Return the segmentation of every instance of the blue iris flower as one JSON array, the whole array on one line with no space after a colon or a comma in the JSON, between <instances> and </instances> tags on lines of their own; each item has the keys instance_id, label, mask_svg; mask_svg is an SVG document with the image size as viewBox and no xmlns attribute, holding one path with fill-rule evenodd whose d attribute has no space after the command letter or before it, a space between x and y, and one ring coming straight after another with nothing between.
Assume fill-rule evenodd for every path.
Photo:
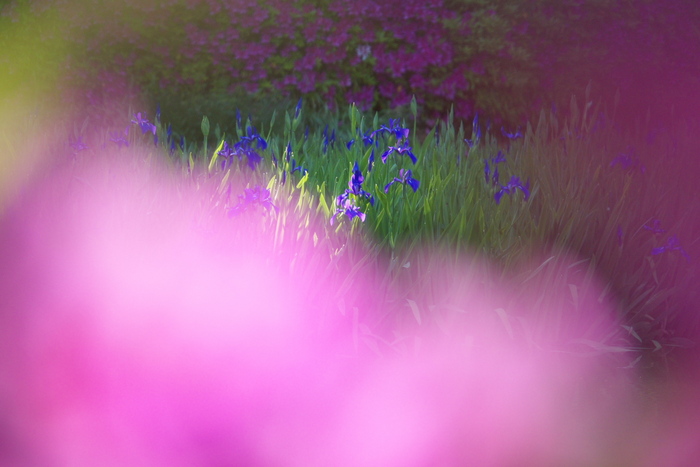
<instances>
[{"instance_id":1,"label":"blue iris flower","mask_svg":"<svg viewBox=\"0 0 700 467\"><path fill-rule=\"evenodd\" d=\"M139 111L130 122L137 125L141 128L143 134L150 132L154 135L156 134L156 126L150 123L146 118L142 117L142 115Z\"/></svg>"},{"instance_id":2,"label":"blue iris flower","mask_svg":"<svg viewBox=\"0 0 700 467\"><path fill-rule=\"evenodd\" d=\"M482 132L479 124L479 120L478 113L476 113L473 122L473 129L472 133L473 137L472 139L466 139L464 140L468 145L470 149L477 145L482 138Z\"/></svg>"},{"instance_id":3,"label":"blue iris flower","mask_svg":"<svg viewBox=\"0 0 700 467\"><path fill-rule=\"evenodd\" d=\"M364 223L365 215L356 204L355 200L359 198L365 198L374 207L374 196L362 189L362 185L364 181L364 177L356 160L347 189L340 195L336 199L336 203L337 207L336 211L329 221L333 225L335 218L340 214L345 214L351 219L358 216Z\"/></svg>"},{"instance_id":4,"label":"blue iris flower","mask_svg":"<svg viewBox=\"0 0 700 467\"><path fill-rule=\"evenodd\" d=\"M389 155L395 152L401 155L405 154L409 156L413 163L416 164L417 160L416 156L413 153L408 138L406 138L401 145L393 146L389 146L387 150L382 154L381 159L384 164Z\"/></svg>"},{"instance_id":5,"label":"blue iris flower","mask_svg":"<svg viewBox=\"0 0 700 467\"><path fill-rule=\"evenodd\" d=\"M497 165L500 163L505 163L506 161L505 154L499 150L496 156L492 157L489 164L489 161L485 159L484 160L485 165L484 172L486 183L489 183L489 178L491 178L491 182L495 187L499 182L499 174ZM493 165L493 173L491 168Z\"/></svg>"},{"instance_id":6,"label":"blue iris flower","mask_svg":"<svg viewBox=\"0 0 700 467\"><path fill-rule=\"evenodd\" d=\"M395 178L385 186L384 190L387 194L392 184L397 183L407 184L416 192L419 187L420 183L419 181L413 178L411 170L400 169L399 174L399 178Z\"/></svg>"},{"instance_id":7,"label":"blue iris flower","mask_svg":"<svg viewBox=\"0 0 700 467\"><path fill-rule=\"evenodd\" d=\"M398 141L409 137L409 129L401 127L399 119L389 119L389 126L383 125L378 129L371 133L373 134L371 135L385 133L393 134Z\"/></svg>"},{"instance_id":8,"label":"blue iris flower","mask_svg":"<svg viewBox=\"0 0 700 467\"><path fill-rule=\"evenodd\" d=\"M650 231L656 235L659 235L665 232L666 232L666 230L661 228L661 223L659 219L652 219L652 225L650 226L646 225L643 225L643 229Z\"/></svg>"},{"instance_id":9,"label":"blue iris flower","mask_svg":"<svg viewBox=\"0 0 700 467\"><path fill-rule=\"evenodd\" d=\"M644 166L636 155L635 149L631 146L627 146L626 152L619 153L617 157L612 160L609 166L612 167L618 165L624 170L633 170L639 168L641 173L646 173L646 167Z\"/></svg>"},{"instance_id":10,"label":"blue iris flower","mask_svg":"<svg viewBox=\"0 0 700 467\"><path fill-rule=\"evenodd\" d=\"M278 209L272 202L270 191L260 186L256 186L252 189L246 188L243 195L238 195L239 201L237 205L229 209L228 216L231 217L240 215L240 214L249 210L255 210L258 206L262 206L267 211L274 209L277 213Z\"/></svg>"},{"instance_id":11,"label":"blue iris flower","mask_svg":"<svg viewBox=\"0 0 700 467\"><path fill-rule=\"evenodd\" d=\"M499 204L501 197L505 194L513 195L518 189L522 191L524 195L524 200L527 201L530 195L529 186L529 179L524 186L517 176L512 176L508 184L504 186L502 184L500 190L493 196L497 204Z\"/></svg>"},{"instance_id":12,"label":"blue iris flower","mask_svg":"<svg viewBox=\"0 0 700 467\"><path fill-rule=\"evenodd\" d=\"M116 144L121 148L123 146L130 147L127 139L128 135L129 127L127 127L121 135L119 132L110 132L110 140Z\"/></svg>"},{"instance_id":13,"label":"blue iris flower","mask_svg":"<svg viewBox=\"0 0 700 467\"><path fill-rule=\"evenodd\" d=\"M519 128L513 133L507 132L504 127L501 127L501 131L503 135L507 137L509 139L513 139L522 138L523 136Z\"/></svg>"},{"instance_id":14,"label":"blue iris flower","mask_svg":"<svg viewBox=\"0 0 700 467\"><path fill-rule=\"evenodd\" d=\"M657 255L667 251L677 250L686 260L686 261L690 262L690 255L681 247L677 236L673 235L667 239L666 245L656 248L652 249L651 255Z\"/></svg>"}]
</instances>

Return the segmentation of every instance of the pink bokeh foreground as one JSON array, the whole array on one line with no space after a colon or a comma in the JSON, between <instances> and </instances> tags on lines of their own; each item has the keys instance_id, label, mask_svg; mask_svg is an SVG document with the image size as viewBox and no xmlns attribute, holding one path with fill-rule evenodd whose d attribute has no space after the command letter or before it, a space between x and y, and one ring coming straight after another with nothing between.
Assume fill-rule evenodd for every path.
<instances>
[{"instance_id":1,"label":"pink bokeh foreground","mask_svg":"<svg viewBox=\"0 0 700 467\"><path fill-rule=\"evenodd\" d=\"M385 351L383 356L351 351L356 328L339 314L339 299L362 296L360 315L368 324L388 306L382 297L402 297L415 284L398 282L382 291L377 271L354 276L349 292L338 295L350 270L327 274L332 268L306 267L308 250L272 249L274 229L262 229L264 218L231 219L210 210L208 194L132 148L135 158L115 150L90 163L59 164L17 195L0 222L0 297L0 466L190 466L194 465L381 466L468 465L597 466L601 465L680 466L700 461L700 412L692 392L692 379L670 388L656 383L653 399L636 369L622 369L638 357L634 352L563 352L559 342L579 338L597 341L620 330L611 305L581 296L577 318L563 319L557 308L567 301L559 290L548 290L536 309L525 300L516 314L535 324L534 343L511 337L522 327L504 325L504 312L492 311L514 295L514 290L487 290L488 276L475 273L467 256L461 267L418 272L441 296L441 305L461 309L447 324L453 339L440 339L417 324L408 307L401 333L408 338L411 351ZM318 316L341 324L320 328ZM415 303L430 305L434 298L413 296Z\"/></svg>"}]
</instances>

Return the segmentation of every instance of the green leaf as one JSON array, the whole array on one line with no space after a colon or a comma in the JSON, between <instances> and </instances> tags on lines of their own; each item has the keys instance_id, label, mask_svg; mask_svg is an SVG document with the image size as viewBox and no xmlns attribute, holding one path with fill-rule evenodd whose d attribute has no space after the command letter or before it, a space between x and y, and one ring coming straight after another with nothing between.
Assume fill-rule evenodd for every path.
<instances>
[{"instance_id":1,"label":"green leaf","mask_svg":"<svg viewBox=\"0 0 700 467\"><path fill-rule=\"evenodd\" d=\"M308 180L309 176L309 172L307 171L304 175L299 181L296 186L297 189L301 189L305 184Z\"/></svg>"},{"instance_id":2,"label":"green leaf","mask_svg":"<svg viewBox=\"0 0 700 467\"><path fill-rule=\"evenodd\" d=\"M222 138L220 143L216 149L215 150L208 167L208 171L211 173L213 170L217 161L219 152L223 147L225 139Z\"/></svg>"}]
</instances>

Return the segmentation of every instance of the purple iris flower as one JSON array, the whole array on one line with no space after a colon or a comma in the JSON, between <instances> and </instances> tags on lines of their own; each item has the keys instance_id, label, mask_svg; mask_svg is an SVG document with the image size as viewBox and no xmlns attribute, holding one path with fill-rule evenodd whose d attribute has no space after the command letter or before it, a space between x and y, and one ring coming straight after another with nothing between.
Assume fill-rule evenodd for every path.
<instances>
[{"instance_id":1,"label":"purple iris flower","mask_svg":"<svg viewBox=\"0 0 700 467\"><path fill-rule=\"evenodd\" d=\"M495 187L499 182L499 174L497 165L500 163L506 163L506 158L502 151L499 150L496 156L492 157L489 165L489 160L484 159L485 168L484 166L484 172L486 183L489 183L489 178L491 178L491 182ZM491 169L491 165L493 165L493 174Z\"/></svg>"},{"instance_id":2,"label":"purple iris flower","mask_svg":"<svg viewBox=\"0 0 700 467\"><path fill-rule=\"evenodd\" d=\"M478 113L476 113L473 122L473 135L474 135L473 139L466 139L464 140L468 145L470 149L477 145L482 138L482 133L480 128L479 123Z\"/></svg>"},{"instance_id":3,"label":"purple iris flower","mask_svg":"<svg viewBox=\"0 0 700 467\"><path fill-rule=\"evenodd\" d=\"M513 139L522 138L523 136L519 128L513 133L507 132L504 127L501 127L501 131L503 135L507 137L509 139Z\"/></svg>"},{"instance_id":4,"label":"purple iris flower","mask_svg":"<svg viewBox=\"0 0 700 467\"><path fill-rule=\"evenodd\" d=\"M351 219L358 216L363 223L366 217L365 213L361 212L358 206L355 205L351 199L347 198L338 202L338 208L331 218L330 220L330 224L333 225L335 218L340 214L345 214Z\"/></svg>"},{"instance_id":5,"label":"purple iris flower","mask_svg":"<svg viewBox=\"0 0 700 467\"><path fill-rule=\"evenodd\" d=\"M401 141L403 139L408 138L409 134L409 129L401 127L399 119L389 119L389 126L383 125L378 129L372 132L372 136L378 133L388 133L392 134L396 137L397 141Z\"/></svg>"},{"instance_id":6,"label":"purple iris flower","mask_svg":"<svg viewBox=\"0 0 700 467\"><path fill-rule=\"evenodd\" d=\"M337 210L331 218L330 223L332 225L336 217L340 214L345 213L351 219L358 216L364 223L365 218L365 214L361 212L354 199L359 198L364 198L368 200L370 205L374 206L374 197L369 193L362 189L362 184L364 181L364 177L359 169L359 165L356 160L352 175L348 184L348 188L340 195L336 199Z\"/></svg>"},{"instance_id":7,"label":"purple iris flower","mask_svg":"<svg viewBox=\"0 0 700 467\"><path fill-rule=\"evenodd\" d=\"M77 153L88 149L88 147L82 140L82 135L75 139L69 137L69 146L73 149L74 153Z\"/></svg>"},{"instance_id":8,"label":"purple iris flower","mask_svg":"<svg viewBox=\"0 0 700 467\"><path fill-rule=\"evenodd\" d=\"M646 167L640 162L639 158L635 155L635 150L632 146L628 146L626 152L619 153L617 157L612 160L609 166L612 167L619 165L625 170L632 170L638 168L642 174L646 172Z\"/></svg>"},{"instance_id":9,"label":"purple iris flower","mask_svg":"<svg viewBox=\"0 0 700 467\"><path fill-rule=\"evenodd\" d=\"M248 126L246 130L247 135L240 138L240 141L236 143L233 148L234 152L239 158L241 161L242 155L246 155L248 161L248 165L253 171L262 160L262 158L254 148L254 144L259 149L266 149L268 145L264 138L261 136L253 126Z\"/></svg>"},{"instance_id":10,"label":"purple iris flower","mask_svg":"<svg viewBox=\"0 0 700 467\"><path fill-rule=\"evenodd\" d=\"M651 255L657 255L667 251L678 250L683 257L689 262L691 261L689 254L681 247L677 236L673 235L667 239L666 245L656 248L652 249Z\"/></svg>"},{"instance_id":11,"label":"purple iris flower","mask_svg":"<svg viewBox=\"0 0 700 467\"><path fill-rule=\"evenodd\" d=\"M497 204L499 204L501 197L505 194L511 195L515 193L517 189L521 190L524 195L524 200L527 201L530 195L529 186L529 179L524 186L517 176L512 176L508 184L504 186L501 184L501 189L493 196Z\"/></svg>"},{"instance_id":12,"label":"purple iris flower","mask_svg":"<svg viewBox=\"0 0 700 467\"><path fill-rule=\"evenodd\" d=\"M260 205L268 211L272 209L278 212L278 208L272 203L270 191L260 186L255 186L253 189L246 188L243 195L238 195L239 201L237 205L229 209L228 216L230 217L237 216L246 211L250 210L254 210Z\"/></svg>"},{"instance_id":13,"label":"purple iris flower","mask_svg":"<svg viewBox=\"0 0 700 467\"><path fill-rule=\"evenodd\" d=\"M374 205L374 197L369 193L362 189L362 184L364 181L364 177L361 172L358 164L356 160L353 170L353 173L350 180L348 184L348 188L345 193L340 195L338 199L342 197L346 197L351 194L358 196L364 197L368 199L371 205Z\"/></svg>"},{"instance_id":14,"label":"purple iris flower","mask_svg":"<svg viewBox=\"0 0 700 467\"><path fill-rule=\"evenodd\" d=\"M307 169L302 167L303 166L298 165L294 159L292 159L291 162L291 168L290 173L295 173L293 172L298 171L301 173L305 174L309 171Z\"/></svg>"},{"instance_id":15,"label":"purple iris flower","mask_svg":"<svg viewBox=\"0 0 700 467\"><path fill-rule=\"evenodd\" d=\"M242 150L243 154L245 154L247 158L247 162L250 169L254 171L259 163L262 161L262 157L255 151L249 148L243 148Z\"/></svg>"},{"instance_id":16,"label":"purple iris flower","mask_svg":"<svg viewBox=\"0 0 700 467\"><path fill-rule=\"evenodd\" d=\"M110 132L110 140L116 144L121 148L123 146L130 147L127 139L129 130L129 127L126 127L123 133L115 132Z\"/></svg>"},{"instance_id":17,"label":"purple iris flower","mask_svg":"<svg viewBox=\"0 0 700 467\"><path fill-rule=\"evenodd\" d=\"M141 111L134 116L134 118L130 122L137 125L141 128L143 134L150 132L154 135L156 134L156 126L150 123L146 118L142 117Z\"/></svg>"},{"instance_id":18,"label":"purple iris flower","mask_svg":"<svg viewBox=\"0 0 700 467\"><path fill-rule=\"evenodd\" d=\"M369 146L373 144L377 144L378 142L374 137L374 132L367 132L363 137L363 142L365 146L365 147Z\"/></svg>"},{"instance_id":19,"label":"purple iris flower","mask_svg":"<svg viewBox=\"0 0 700 467\"><path fill-rule=\"evenodd\" d=\"M399 178L395 178L385 186L384 190L387 194L392 184L397 183L407 184L412 188L415 193L419 187L420 182L412 177L412 171L408 170L400 169L399 174Z\"/></svg>"},{"instance_id":20,"label":"purple iris flower","mask_svg":"<svg viewBox=\"0 0 700 467\"><path fill-rule=\"evenodd\" d=\"M389 146L387 150L382 154L381 159L384 164L389 155L395 152L401 155L407 154L412 160L413 164L416 164L417 160L416 156L413 153L408 138L406 138L401 146Z\"/></svg>"},{"instance_id":21,"label":"purple iris flower","mask_svg":"<svg viewBox=\"0 0 700 467\"><path fill-rule=\"evenodd\" d=\"M665 232L666 232L666 230L661 228L661 223L659 219L654 219L652 220L652 224L653 225L649 226L645 224L643 227L643 229L653 232L655 235L659 235Z\"/></svg>"},{"instance_id":22,"label":"purple iris flower","mask_svg":"<svg viewBox=\"0 0 700 467\"><path fill-rule=\"evenodd\" d=\"M224 141L223 147L217 154L217 156L222 158L222 165L221 163L222 170L231 165L234 156L238 156L239 160L241 159L241 156L236 149L230 147L229 142Z\"/></svg>"},{"instance_id":23,"label":"purple iris flower","mask_svg":"<svg viewBox=\"0 0 700 467\"><path fill-rule=\"evenodd\" d=\"M234 146L237 148L252 148L252 144L255 143L259 149L266 149L268 145L266 141L258 132L256 128L252 126L248 126L246 130L247 135L240 138L240 141Z\"/></svg>"}]
</instances>

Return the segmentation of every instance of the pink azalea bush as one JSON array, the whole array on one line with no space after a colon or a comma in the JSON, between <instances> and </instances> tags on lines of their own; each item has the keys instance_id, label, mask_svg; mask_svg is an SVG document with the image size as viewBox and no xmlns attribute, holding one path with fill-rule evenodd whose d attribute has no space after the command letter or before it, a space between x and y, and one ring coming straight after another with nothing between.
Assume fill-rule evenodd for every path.
<instances>
[{"instance_id":1,"label":"pink azalea bush","mask_svg":"<svg viewBox=\"0 0 700 467\"><path fill-rule=\"evenodd\" d=\"M406 105L415 94L427 122L446 115L452 105L457 119L469 120L476 113L517 124L551 102L565 108L573 92L579 93L592 80L594 95L612 102L616 88L622 90L622 104L638 113L648 107L670 116L669 101L685 116L694 105L686 99L690 91L696 93L698 84L692 63L698 36L692 27L698 11L686 5L687 0L649 1L639 8L610 0L595 3L547 1L526 3L501 0L482 5L448 0L394 0L379 3L368 0L314 2L271 0L264 1L178 0L103 2L96 1L16 0L0 11L0 21L30 26L29 16L58 18L54 26L37 28L46 42L59 30L69 38L66 84L79 89L91 105L125 93L124 86L151 96L166 89L172 96L236 91L265 96L306 96L319 107L355 102L364 109L392 109Z\"/></svg>"}]
</instances>

